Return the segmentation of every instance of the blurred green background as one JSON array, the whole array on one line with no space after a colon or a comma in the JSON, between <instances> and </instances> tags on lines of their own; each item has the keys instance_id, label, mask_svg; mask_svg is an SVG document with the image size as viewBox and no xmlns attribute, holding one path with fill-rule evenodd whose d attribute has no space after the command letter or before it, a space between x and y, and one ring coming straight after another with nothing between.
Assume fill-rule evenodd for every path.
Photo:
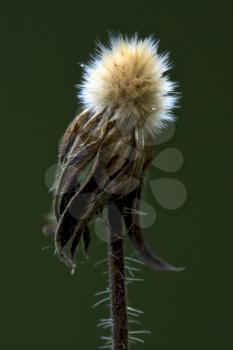
<instances>
[{"instance_id":1,"label":"blurred green background","mask_svg":"<svg viewBox=\"0 0 233 350\"><path fill-rule=\"evenodd\" d=\"M93 268L94 263L106 256L106 244L94 236L90 259L87 263L80 251L78 271L73 278L53 254L52 240L42 235L41 230L52 201L45 183L45 171L56 162L57 142L76 112L77 106L75 84L80 81L81 69L77 63L87 61L97 38L106 41L108 30L131 34L136 31L142 36L153 33L160 41L160 49L170 51L174 67L171 73L172 79L179 81L182 94L181 108L177 111L178 121L175 136L165 144L158 147L158 151L167 147L177 147L186 159L183 168L173 176L184 183L188 191L188 200L179 211L162 210L147 188L145 195L158 214L157 220L153 227L145 230L145 234L153 247L166 259L178 265L185 265L188 270L179 274L157 274L144 266L140 276L145 278L145 282L132 285L129 292L129 298L133 305L144 309L143 327L152 331L152 335L147 337L144 345L135 345L132 349L183 350L233 349L232 327L233 323L232 278L232 174L233 170L232 153L232 81L231 77L232 55L232 1L145 1L140 2L132 1L81 1L56 2L52 1L14 1L1 4L0 20L1 32L1 138L2 143L0 264L1 268L0 297L0 350L52 350L96 349L101 343L99 336L105 334L95 327L99 318L106 315L106 308L92 309L95 300L94 293L105 287L104 267ZM149 175L152 178L168 176L153 169Z\"/></svg>"}]
</instances>

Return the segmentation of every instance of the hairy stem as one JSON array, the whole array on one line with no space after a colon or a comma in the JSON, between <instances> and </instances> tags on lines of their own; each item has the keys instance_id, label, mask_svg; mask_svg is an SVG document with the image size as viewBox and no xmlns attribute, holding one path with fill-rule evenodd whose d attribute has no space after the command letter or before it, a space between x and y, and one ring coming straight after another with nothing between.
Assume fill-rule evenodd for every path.
<instances>
[{"instance_id":1,"label":"hairy stem","mask_svg":"<svg viewBox=\"0 0 233 350\"><path fill-rule=\"evenodd\" d=\"M122 218L119 210L115 204L111 204L109 208L108 213L108 220L110 229L109 258L109 276L110 280L111 302L112 331L113 344L112 347L113 350L128 350L128 331L127 308L127 295L125 281L124 254L123 226L122 222Z\"/></svg>"}]
</instances>

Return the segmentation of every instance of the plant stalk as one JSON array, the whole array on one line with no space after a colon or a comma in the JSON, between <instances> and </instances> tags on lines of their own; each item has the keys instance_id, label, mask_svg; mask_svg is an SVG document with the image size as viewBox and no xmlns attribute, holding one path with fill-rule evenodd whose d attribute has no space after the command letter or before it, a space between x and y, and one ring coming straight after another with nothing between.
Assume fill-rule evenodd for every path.
<instances>
[{"instance_id":1,"label":"plant stalk","mask_svg":"<svg viewBox=\"0 0 233 350\"><path fill-rule=\"evenodd\" d=\"M110 240L108 253L109 267L110 292L111 306L112 330L112 350L128 350L128 331L127 308L127 294L125 282L124 252L123 226L122 217L119 210L115 204L111 204L109 208L108 213L108 219L110 231Z\"/></svg>"}]
</instances>

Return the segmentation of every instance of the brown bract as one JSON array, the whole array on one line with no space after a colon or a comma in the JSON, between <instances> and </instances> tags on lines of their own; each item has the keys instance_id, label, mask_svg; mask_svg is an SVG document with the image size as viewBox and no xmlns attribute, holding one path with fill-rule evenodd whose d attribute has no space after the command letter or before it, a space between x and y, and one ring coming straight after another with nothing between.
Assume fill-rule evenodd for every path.
<instances>
[{"instance_id":1,"label":"brown bract","mask_svg":"<svg viewBox=\"0 0 233 350\"><path fill-rule=\"evenodd\" d=\"M59 159L54 194L54 208L56 219L55 245L57 255L71 269L75 269L75 254L81 238L83 237L86 252L90 242L90 232L88 226L94 215L99 215L107 207L112 204L116 205L123 217L131 242L143 260L155 270L176 270L176 268L158 258L147 246L140 228L139 217L139 200L142 183L143 173L150 162L153 153L152 146L145 145L144 133L140 126L135 126L132 130L125 132L119 128L115 120L107 113L91 114L90 110L85 110L74 119L65 132L59 151Z\"/></svg>"}]
</instances>

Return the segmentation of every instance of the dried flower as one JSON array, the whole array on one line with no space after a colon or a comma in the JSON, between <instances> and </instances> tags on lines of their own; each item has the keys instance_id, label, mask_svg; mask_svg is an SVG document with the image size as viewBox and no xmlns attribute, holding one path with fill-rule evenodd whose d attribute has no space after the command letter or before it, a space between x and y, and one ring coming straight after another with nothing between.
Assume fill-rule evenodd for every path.
<instances>
[{"instance_id":1,"label":"dried flower","mask_svg":"<svg viewBox=\"0 0 233 350\"><path fill-rule=\"evenodd\" d=\"M150 140L155 137L157 131L173 119L172 110L175 106L177 98L174 92L175 84L169 80L165 73L169 69L168 56L159 54L157 42L150 37L142 40L136 36L130 39L126 37L119 36L111 39L109 48L99 44L97 54L84 69L83 81L80 86L79 96L85 108L83 112L76 117L69 126L64 136L59 152L59 164L55 186L54 207L57 223L55 238L56 252L61 259L74 270L75 264L74 260L76 249L82 236L87 251L90 240L88 225L94 214L100 213L104 207L114 202L119 206L119 210L123 213L125 207L129 208L128 213L123 215L131 240L138 252L145 262L157 270L175 270L176 268L164 262L149 250L140 231L138 223L139 200L142 184L143 172L152 159L153 149ZM86 174L81 179L80 174Z\"/></svg>"},{"instance_id":2,"label":"dried flower","mask_svg":"<svg viewBox=\"0 0 233 350\"><path fill-rule=\"evenodd\" d=\"M174 92L175 84L168 79L166 73L170 66L167 54L162 55L158 53L158 43L151 37L142 40L135 36L131 39L121 36L111 38L109 48L99 44L97 52L89 64L84 66L83 80L79 87L79 97L84 107L84 111L74 119L65 132L59 151L59 162L54 192L54 208L56 219L54 226L56 252L60 259L74 271L75 265L75 253L82 236L86 252L90 242L90 235L88 224L94 215L100 215L104 207L108 207L108 225L110 236L109 259L109 268L111 281L114 349L127 349L127 331L126 292L124 282L123 222L124 219L127 232L134 247L144 261L155 270L174 271L180 270L162 260L150 250L145 241L139 225L139 203L144 171L152 159L153 149L153 139L158 131L168 122L173 120L172 111L176 104L177 97Z\"/></svg>"}]
</instances>

